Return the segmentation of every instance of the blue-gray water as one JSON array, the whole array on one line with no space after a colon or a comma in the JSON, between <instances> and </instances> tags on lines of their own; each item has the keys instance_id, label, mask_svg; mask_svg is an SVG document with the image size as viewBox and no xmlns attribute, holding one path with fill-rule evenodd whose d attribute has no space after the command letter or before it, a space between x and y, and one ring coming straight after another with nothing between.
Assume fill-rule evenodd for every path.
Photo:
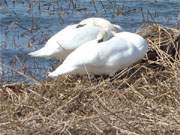
<instances>
[{"instance_id":1,"label":"blue-gray water","mask_svg":"<svg viewBox=\"0 0 180 135\"><path fill-rule=\"evenodd\" d=\"M30 58L27 53L31 51L36 50L44 45L47 39L67 25L70 24L76 23L85 18L94 16L107 18L109 20L114 23L121 25L125 30L134 32L140 26L145 22L155 22L170 26L176 26L177 22L177 17L180 12L180 0L48 0L16 0L14 4L13 1L7 0L1 0L0 3L0 60L0 82L7 82L28 81L27 78L13 71L23 72L25 75L33 77L37 79L46 79L47 72L51 69L52 65L57 62L53 60L39 59Z\"/></svg>"}]
</instances>

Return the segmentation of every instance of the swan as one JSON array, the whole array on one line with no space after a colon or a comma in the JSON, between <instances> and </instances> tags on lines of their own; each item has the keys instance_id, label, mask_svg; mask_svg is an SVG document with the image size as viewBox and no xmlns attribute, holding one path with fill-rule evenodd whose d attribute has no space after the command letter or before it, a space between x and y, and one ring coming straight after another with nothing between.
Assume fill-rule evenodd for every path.
<instances>
[{"instance_id":1,"label":"swan","mask_svg":"<svg viewBox=\"0 0 180 135\"><path fill-rule=\"evenodd\" d=\"M70 25L66 27L62 30L50 38L47 42L44 47L36 51L29 53L30 56L35 57L46 57L55 58L61 60L63 59L70 53L81 45L89 41L96 39L98 36L98 34L102 32L100 31L105 31L115 33L122 30L123 29L119 26L111 23L109 21L102 18L88 18L86 19L81 21L80 23L76 24ZM109 38L107 36L107 39L103 39L106 40Z\"/></svg>"},{"instance_id":2,"label":"swan","mask_svg":"<svg viewBox=\"0 0 180 135\"><path fill-rule=\"evenodd\" d=\"M119 32L121 33L116 33L112 38L106 41L100 42L96 42L98 41L94 40L87 42L75 50L70 54L67 57L61 65L54 71L49 73L48 76L52 78L60 75L67 74L78 74L82 75L83 74L94 74L98 75L105 74L112 76L113 75L118 71L126 67L127 67L136 62L144 57L148 49L148 46L146 41L144 38L137 34L128 32ZM102 37L106 36L107 33L103 33Z\"/></svg>"}]
</instances>

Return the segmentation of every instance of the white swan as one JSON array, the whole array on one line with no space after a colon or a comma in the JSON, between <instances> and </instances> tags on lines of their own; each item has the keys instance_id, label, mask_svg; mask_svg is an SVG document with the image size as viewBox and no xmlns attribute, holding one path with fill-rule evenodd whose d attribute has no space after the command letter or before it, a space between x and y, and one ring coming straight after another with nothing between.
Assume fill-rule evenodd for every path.
<instances>
[{"instance_id":1,"label":"white swan","mask_svg":"<svg viewBox=\"0 0 180 135\"><path fill-rule=\"evenodd\" d=\"M146 53L148 49L148 46L146 40L141 37L141 36L134 33L126 32L120 32L122 33L118 33L113 37L107 41L99 43L98 44L96 40L90 41L84 44L72 52L64 61L55 71L49 73L48 77L57 77L58 75L69 74L105 74L112 75L116 73L119 70L128 66L129 66L134 63L143 58Z\"/></svg>"},{"instance_id":2,"label":"white swan","mask_svg":"<svg viewBox=\"0 0 180 135\"><path fill-rule=\"evenodd\" d=\"M70 25L66 27L62 30L49 39L44 47L36 51L29 53L30 56L37 57L49 57L59 59L63 59L70 53L81 45L89 41L96 39L98 35L101 31L113 32L117 32L121 30L122 30L120 26L112 24L107 20L100 18L89 18L82 21L78 24ZM106 40L109 38L107 36L107 39L103 39Z\"/></svg>"}]
</instances>

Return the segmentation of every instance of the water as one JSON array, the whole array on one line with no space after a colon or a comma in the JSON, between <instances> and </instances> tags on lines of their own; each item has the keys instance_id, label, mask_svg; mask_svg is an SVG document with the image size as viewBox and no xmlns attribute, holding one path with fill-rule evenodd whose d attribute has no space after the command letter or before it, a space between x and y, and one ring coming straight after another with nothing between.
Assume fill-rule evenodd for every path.
<instances>
[{"instance_id":1,"label":"water","mask_svg":"<svg viewBox=\"0 0 180 135\"><path fill-rule=\"evenodd\" d=\"M47 79L47 72L52 70L52 65L60 63L54 60L37 59L27 56L27 53L42 47L44 45L48 38L66 26L66 25L76 23L85 18L94 16L107 18L109 20L114 23L121 25L125 30L134 32L145 22L155 22L170 26L176 26L177 22L177 17L180 12L180 0L111 0L48 0L15 0L15 2L8 0L0 0L0 30L1 28L0 37L0 62L4 64L0 67L0 79L1 83L8 82L29 81L27 77L20 75L16 72L22 72L26 75L38 79Z\"/></svg>"}]
</instances>

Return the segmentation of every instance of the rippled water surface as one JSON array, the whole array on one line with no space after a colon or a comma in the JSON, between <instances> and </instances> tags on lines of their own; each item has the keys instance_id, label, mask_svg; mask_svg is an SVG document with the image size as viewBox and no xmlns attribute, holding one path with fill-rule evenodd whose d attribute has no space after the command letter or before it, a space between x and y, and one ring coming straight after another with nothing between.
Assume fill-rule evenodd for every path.
<instances>
[{"instance_id":1,"label":"rippled water surface","mask_svg":"<svg viewBox=\"0 0 180 135\"><path fill-rule=\"evenodd\" d=\"M51 60L30 58L27 54L29 52L40 48L44 45L48 38L69 24L76 23L85 18L94 16L107 18L109 20L114 23L121 25L125 30L134 32L145 22L155 22L170 26L176 26L177 22L177 17L180 12L180 0L35 0L16 0L13 2L9 0L0 0L0 30L1 28L0 37L0 82L6 82L29 81L27 76L30 76L36 79L42 79L47 78L47 72L51 69L53 64L57 65L58 62ZM20 75L19 73L23 73L25 76Z\"/></svg>"}]
</instances>

